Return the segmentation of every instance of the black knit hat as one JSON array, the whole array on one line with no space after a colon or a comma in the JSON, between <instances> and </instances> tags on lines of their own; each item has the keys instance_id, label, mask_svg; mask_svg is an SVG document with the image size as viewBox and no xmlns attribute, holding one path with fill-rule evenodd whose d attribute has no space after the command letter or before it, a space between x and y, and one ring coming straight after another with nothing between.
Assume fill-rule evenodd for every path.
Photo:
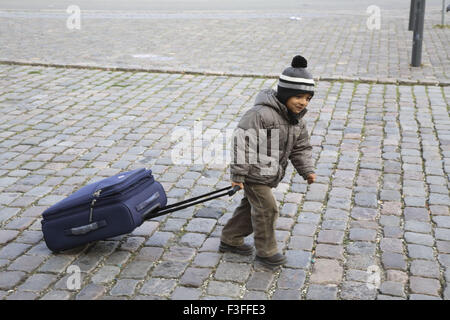
<instances>
[{"instance_id":1,"label":"black knit hat","mask_svg":"<svg viewBox=\"0 0 450 320\"><path fill-rule=\"evenodd\" d=\"M303 57L297 54L293 59L290 67L286 68L282 73L279 78L277 92L277 99L284 104L285 104L290 97L298 95L298 94L307 93L314 95L314 87L315 83L311 75L306 68L307 68L307 60Z\"/></svg>"}]
</instances>

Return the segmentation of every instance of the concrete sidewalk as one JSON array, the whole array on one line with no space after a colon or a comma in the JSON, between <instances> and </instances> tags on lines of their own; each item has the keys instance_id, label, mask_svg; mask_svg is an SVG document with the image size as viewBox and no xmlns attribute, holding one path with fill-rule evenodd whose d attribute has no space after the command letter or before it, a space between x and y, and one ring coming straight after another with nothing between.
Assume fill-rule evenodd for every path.
<instances>
[{"instance_id":1,"label":"concrete sidewalk","mask_svg":"<svg viewBox=\"0 0 450 320\"><path fill-rule=\"evenodd\" d=\"M276 79L262 78L90 70L0 65L0 274L0 299L367 299L449 299L450 235L449 189L450 149L449 90L441 86L379 84L320 81L306 117L313 147L318 183L308 186L290 165L286 177L275 191L281 209L276 231L279 246L289 258L287 264L275 272L268 271L253 263L253 258L217 252L221 229L243 194L217 200L147 222L131 234L103 241L57 255L52 254L45 246L40 226L41 214L46 208L89 182L132 168L148 166L163 184L171 202L230 184L228 170L225 165L203 164L173 165L171 151L178 142L170 140L175 129L184 128L190 132L197 121L201 121L204 137L208 129L217 129L221 132L234 128L242 113L252 106L255 95L260 89L276 85Z\"/></svg>"}]
</instances>

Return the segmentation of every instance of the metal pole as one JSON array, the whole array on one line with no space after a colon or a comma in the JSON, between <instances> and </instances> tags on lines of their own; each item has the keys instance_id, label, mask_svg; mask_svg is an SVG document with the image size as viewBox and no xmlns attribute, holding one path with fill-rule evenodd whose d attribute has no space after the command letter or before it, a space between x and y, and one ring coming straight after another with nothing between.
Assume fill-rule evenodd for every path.
<instances>
[{"instance_id":1,"label":"metal pole","mask_svg":"<svg viewBox=\"0 0 450 320\"><path fill-rule=\"evenodd\" d=\"M442 5L441 20L441 25L444 26L445 24L445 2L447 1L443 0L442 1Z\"/></svg>"},{"instance_id":2,"label":"metal pole","mask_svg":"<svg viewBox=\"0 0 450 320\"><path fill-rule=\"evenodd\" d=\"M411 31L415 30L414 29L415 10L416 6L416 0L411 0L410 5L409 22L408 30Z\"/></svg>"},{"instance_id":3,"label":"metal pole","mask_svg":"<svg viewBox=\"0 0 450 320\"><path fill-rule=\"evenodd\" d=\"M412 60L412 66L416 67L421 66L422 47L423 35L424 24L425 6L425 0L417 0L416 2L414 32L413 37Z\"/></svg>"}]
</instances>

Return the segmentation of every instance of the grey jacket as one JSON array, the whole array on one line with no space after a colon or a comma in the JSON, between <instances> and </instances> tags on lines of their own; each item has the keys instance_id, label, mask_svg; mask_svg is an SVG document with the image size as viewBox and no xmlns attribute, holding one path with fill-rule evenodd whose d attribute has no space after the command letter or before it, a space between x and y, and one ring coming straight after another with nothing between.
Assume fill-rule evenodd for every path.
<instances>
[{"instance_id":1,"label":"grey jacket","mask_svg":"<svg viewBox=\"0 0 450 320\"><path fill-rule=\"evenodd\" d=\"M299 114L298 123L294 125L290 120L287 107L276 99L276 91L269 89L261 91L256 97L254 106L243 115L235 130L232 148L234 154L230 167L232 181L262 184L275 188L283 178L289 159L299 174L305 179L309 174L314 172L312 160L312 149L305 121L302 117L307 113L306 108ZM264 145L273 152L265 151ZM268 157L261 157L261 155L268 155ZM262 158L267 161L258 161ZM245 162L243 157L245 153Z\"/></svg>"}]
</instances>

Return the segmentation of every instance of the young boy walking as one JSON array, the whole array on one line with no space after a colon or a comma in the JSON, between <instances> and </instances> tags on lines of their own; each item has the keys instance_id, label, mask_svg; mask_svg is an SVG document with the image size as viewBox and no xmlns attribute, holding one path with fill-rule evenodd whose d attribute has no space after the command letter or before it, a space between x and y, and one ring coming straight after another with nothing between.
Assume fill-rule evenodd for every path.
<instances>
[{"instance_id":1,"label":"young boy walking","mask_svg":"<svg viewBox=\"0 0 450 320\"><path fill-rule=\"evenodd\" d=\"M259 152L262 148L249 148L249 143L244 143L244 147L233 143L234 160L231 164L231 174L232 186L239 185L244 191L244 196L236 210L223 228L219 250L221 252L231 252L250 256L253 252L253 247L244 243L244 238L253 233L256 252L256 260L269 267L274 267L282 265L286 262L286 257L278 251L275 233L276 221L279 215L277 204L271 189L276 187L283 178L289 160L301 176L310 184L316 180L312 160L312 150L304 117L307 111L306 107L314 94L314 81L311 75L307 70L307 62L305 58L298 55L293 58L291 66L285 69L279 77L277 91L270 89L263 90L257 95L254 106L243 115L236 129L243 132L259 133L266 132L267 142L275 133L278 139L274 145L277 150L272 149L277 156L275 170L267 171L263 164L249 161L253 153ZM248 157L243 161L237 161L242 147L246 150ZM260 140L263 135L259 134Z\"/></svg>"}]
</instances>

